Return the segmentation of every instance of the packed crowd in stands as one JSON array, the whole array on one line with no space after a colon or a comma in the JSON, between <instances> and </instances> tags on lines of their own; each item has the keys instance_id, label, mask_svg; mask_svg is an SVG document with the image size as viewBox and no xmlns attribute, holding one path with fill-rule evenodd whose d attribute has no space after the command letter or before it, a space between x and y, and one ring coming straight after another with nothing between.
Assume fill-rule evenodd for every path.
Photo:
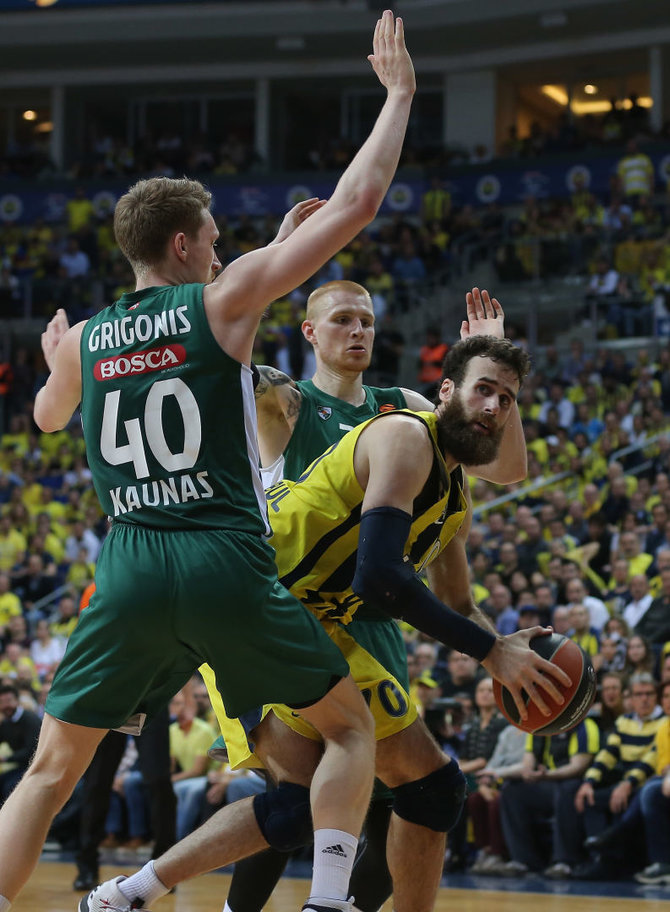
<instances>
[{"instance_id":1,"label":"packed crowd in stands","mask_svg":"<svg viewBox=\"0 0 670 912\"><path fill-rule=\"evenodd\" d=\"M583 298L579 320L597 323L600 337L614 338L654 334L660 317L670 317L670 205L667 187L660 185L649 158L634 139L630 139L611 177L611 190L607 199L597 197L576 176L573 191L561 199L527 199L519 205L503 207L494 202L479 206L455 204L446 181L435 175L423 197L419 214L381 217L339 253L309 284L273 306L259 339L266 363L292 358L293 372L299 374L300 336L296 331L308 293L318 284L334 279L352 279L370 289L377 316L393 331L393 319L446 280L467 273L486 260L494 267L499 284L556 278L573 280ZM0 223L0 309L4 315L46 317L64 305L73 321L84 318L129 288L133 277L114 240L111 213L97 211L83 186L74 186L60 222ZM217 217L220 234L217 253L224 265L253 248L264 245L275 235L279 221L273 213L260 218L243 215Z\"/></svg>"},{"instance_id":2,"label":"packed crowd in stands","mask_svg":"<svg viewBox=\"0 0 670 912\"><path fill-rule=\"evenodd\" d=\"M405 630L413 696L438 740L460 761L469 778L468 813L474 836L470 838L466 817L450 837L448 865L484 875L607 878L636 875L651 883L670 883L670 797L670 376L670 345L653 354L642 349L630 363L622 352L586 351L578 339L565 359L550 348L521 392L519 404L528 445L529 477L515 501L496 506L501 490L481 480L471 483L476 516L468 544L473 594L502 634L543 622L574 638L591 657L600 681L599 699L587 721L565 736L528 739L502 719L493 702L491 683L474 660L445 648L410 629ZM95 561L108 526L93 493L78 423L55 435L38 434L31 418L33 396L42 379L43 364L35 350L17 350L4 399L4 432L0 441L0 702L0 802L27 764L49 685L95 573ZM245 776L236 787L230 770L210 766L204 747L212 739L211 710L199 683L198 725L178 697L173 706L174 788L178 795L178 835L183 835L220 803L263 784ZM145 847L151 837L141 799L131 799L141 785L130 740L108 822L107 846ZM10 730L19 724L26 743L21 750ZM76 828L64 829L76 844Z\"/></svg>"}]
</instances>

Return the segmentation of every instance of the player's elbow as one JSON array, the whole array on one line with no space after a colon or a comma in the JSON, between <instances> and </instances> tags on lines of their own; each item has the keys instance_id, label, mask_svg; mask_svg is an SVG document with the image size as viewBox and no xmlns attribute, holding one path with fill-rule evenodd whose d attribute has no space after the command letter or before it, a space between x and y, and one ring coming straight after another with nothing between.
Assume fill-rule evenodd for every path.
<instances>
[{"instance_id":1,"label":"player's elbow","mask_svg":"<svg viewBox=\"0 0 670 912\"><path fill-rule=\"evenodd\" d=\"M34 407L33 416L35 423L42 432L50 433L64 429L67 424L68 418L64 422L61 416L56 413L54 409L48 407L40 401L39 396Z\"/></svg>"},{"instance_id":2,"label":"player's elbow","mask_svg":"<svg viewBox=\"0 0 670 912\"><path fill-rule=\"evenodd\" d=\"M356 188L349 199L347 207L347 222L351 225L355 225L357 230L363 230L375 217L384 198L383 188L370 185L365 187Z\"/></svg>"}]
</instances>

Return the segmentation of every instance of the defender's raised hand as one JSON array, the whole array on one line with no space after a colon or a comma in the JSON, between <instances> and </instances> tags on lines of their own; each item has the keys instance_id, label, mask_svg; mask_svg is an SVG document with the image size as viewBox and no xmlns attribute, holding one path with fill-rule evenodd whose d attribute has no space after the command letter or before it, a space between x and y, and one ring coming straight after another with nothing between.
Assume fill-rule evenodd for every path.
<instances>
[{"instance_id":1,"label":"defender's raised hand","mask_svg":"<svg viewBox=\"0 0 670 912\"><path fill-rule=\"evenodd\" d=\"M69 323L64 309L59 308L48 324L46 330L41 336L41 345L45 359L49 370L53 370L53 366L56 350L62 338L69 328Z\"/></svg>"},{"instance_id":2,"label":"defender's raised hand","mask_svg":"<svg viewBox=\"0 0 670 912\"><path fill-rule=\"evenodd\" d=\"M416 87L414 69L410 56L405 45L403 21L399 18L395 19L392 11L386 10L376 24L373 40L373 53L367 57L374 69L380 81L389 93L396 91L414 94Z\"/></svg>"},{"instance_id":3,"label":"defender's raised hand","mask_svg":"<svg viewBox=\"0 0 670 912\"><path fill-rule=\"evenodd\" d=\"M300 224L325 205L326 199L310 198L297 203L284 217L276 236L270 243L275 244L280 243L288 237Z\"/></svg>"},{"instance_id":4,"label":"defender's raised hand","mask_svg":"<svg viewBox=\"0 0 670 912\"><path fill-rule=\"evenodd\" d=\"M504 310L496 298L491 299L487 290L480 291L476 286L466 294L467 320L462 322L460 334L461 340L477 335L489 335L499 338L504 338Z\"/></svg>"}]
</instances>

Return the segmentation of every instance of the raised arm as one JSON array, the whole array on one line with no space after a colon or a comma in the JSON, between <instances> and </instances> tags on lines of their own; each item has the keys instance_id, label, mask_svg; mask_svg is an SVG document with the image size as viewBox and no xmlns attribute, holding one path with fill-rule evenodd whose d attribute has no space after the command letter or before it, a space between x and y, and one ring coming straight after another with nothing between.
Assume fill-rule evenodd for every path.
<instances>
[{"instance_id":1,"label":"raised arm","mask_svg":"<svg viewBox=\"0 0 670 912\"><path fill-rule=\"evenodd\" d=\"M253 339L262 312L268 304L301 284L312 275L373 219L385 196L398 164L415 87L413 66L405 46L402 19L395 20L388 9L377 23L373 41L373 54L368 58L387 93L386 100L372 132L340 179L330 199L281 242L247 254L232 262L216 281L205 289L204 298L210 323L230 355L248 363ZM217 321L222 331L216 332Z\"/></svg>"},{"instance_id":2,"label":"raised arm","mask_svg":"<svg viewBox=\"0 0 670 912\"><path fill-rule=\"evenodd\" d=\"M34 420L44 433L64 429L70 420L81 399L81 361L79 348L84 321L70 328L64 310L59 309L49 323L41 338L42 348L50 374L45 385L37 394L34 407Z\"/></svg>"},{"instance_id":3,"label":"raised arm","mask_svg":"<svg viewBox=\"0 0 670 912\"><path fill-rule=\"evenodd\" d=\"M515 401L506 425L496 460L488 465L472 467L466 467L465 471L470 475L497 484L510 484L525 480L527 473L527 449L518 406ZM488 291L474 287L466 296L467 319L461 323L461 340L474 335L489 335L504 339L504 311L498 300L490 297Z\"/></svg>"}]
</instances>

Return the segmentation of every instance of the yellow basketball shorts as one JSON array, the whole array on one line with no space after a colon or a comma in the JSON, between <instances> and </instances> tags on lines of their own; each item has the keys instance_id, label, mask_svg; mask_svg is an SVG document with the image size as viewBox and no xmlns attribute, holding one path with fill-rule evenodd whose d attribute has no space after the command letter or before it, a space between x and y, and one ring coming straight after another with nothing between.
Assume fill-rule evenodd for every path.
<instances>
[{"instance_id":1,"label":"yellow basketball shorts","mask_svg":"<svg viewBox=\"0 0 670 912\"><path fill-rule=\"evenodd\" d=\"M347 661L354 679L370 708L375 722L376 740L382 740L407 728L418 716L415 704L399 681L366 650L353 639L340 624L326 620L323 625L330 638L338 647ZM283 704L268 704L237 719L227 717L221 697L216 689L215 675L207 665L200 667L218 721L230 765L234 769L246 767L261 767L262 763L255 753L251 733L254 727L271 711L290 728L302 736L319 741L321 737L314 727L295 710Z\"/></svg>"}]
</instances>

